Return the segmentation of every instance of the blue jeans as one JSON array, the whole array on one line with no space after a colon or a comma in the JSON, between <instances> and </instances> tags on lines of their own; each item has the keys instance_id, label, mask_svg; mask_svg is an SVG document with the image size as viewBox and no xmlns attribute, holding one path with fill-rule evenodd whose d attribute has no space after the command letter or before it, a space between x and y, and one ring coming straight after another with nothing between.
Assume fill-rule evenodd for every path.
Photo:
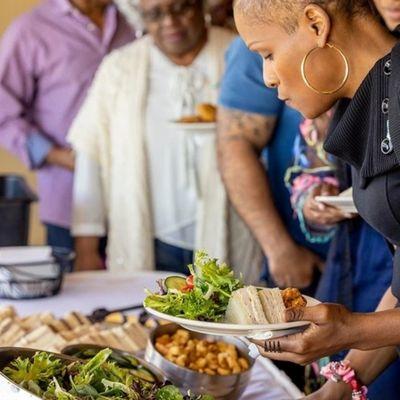
<instances>
[{"instance_id":1,"label":"blue jeans","mask_svg":"<svg viewBox=\"0 0 400 400\"><path fill-rule=\"evenodd\" d=\"M47 232L47 244L52 247L59 247L67 249L73 251L74 249L74 241L68 229L58 226L50 224L46 224Z\"/></svg>"},{"instance_id":2,"label":"blue jeans","mask_svg":"<svg viewBox=\"0 0 400 400\"><path fill-rule=\"evenodd\" d=\"M186 275L189 275L189 271L187 265L193 263L193 251L184 249L167 244L157 239L155 239L154 243L155 253L156 269L159 271L169 271L178 273Z\"/></svg>"}]
</instances>

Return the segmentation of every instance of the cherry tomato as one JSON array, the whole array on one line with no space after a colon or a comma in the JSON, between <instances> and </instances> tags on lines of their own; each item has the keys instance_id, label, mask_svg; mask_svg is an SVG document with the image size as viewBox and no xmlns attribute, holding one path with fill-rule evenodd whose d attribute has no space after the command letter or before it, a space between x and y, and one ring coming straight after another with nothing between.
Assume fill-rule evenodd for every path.
<instances>
[{"instance_id":1,"label":"cherry tomato","mask_svg":"<svg viewBox=\"0 0 400 400\"><path fill-rule=\"evenodd\" d=\"M195 288L194 287L194 277L195 276L191 275L186 278L186 283L187 287L189 287L191 289Z\"/></svg>"}]
</instances>

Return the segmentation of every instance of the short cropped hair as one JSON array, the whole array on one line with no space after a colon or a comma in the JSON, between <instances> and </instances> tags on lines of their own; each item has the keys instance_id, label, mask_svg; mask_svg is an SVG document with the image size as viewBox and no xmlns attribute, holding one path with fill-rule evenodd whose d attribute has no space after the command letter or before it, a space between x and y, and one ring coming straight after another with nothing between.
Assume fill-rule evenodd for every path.
<instances>
[{"instance_id":1,"label":"short cropped hair","mask_svg":"<svg viewBox=\"0 0 400 400\"><path fill-rule=\"evenodd\" d=\"M330 10L346 17L352 18L357 15L364 14L378 15L372 0L235 0L235 10L240 12L247 16L251 17L254 21L265 22L279 22L289 32L295 31L297 27L297 18L299 13L309 4L315 4L320 6L327 10Z\"/></svg>"}]
</instances>

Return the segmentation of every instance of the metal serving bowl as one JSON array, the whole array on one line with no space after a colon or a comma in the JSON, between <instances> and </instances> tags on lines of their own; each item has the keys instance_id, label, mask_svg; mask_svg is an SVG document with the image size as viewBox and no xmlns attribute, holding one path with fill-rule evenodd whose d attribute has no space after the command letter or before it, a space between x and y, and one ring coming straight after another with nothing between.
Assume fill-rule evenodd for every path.
<instances>
[{"instance_id":1,"label":"metal serving bowl","mask_svg":"<svg viewBox=\"0 0 400 400\"><path fill-rule=\"evenodd\" d=\"M43 400L26 390L21 388L15 383L0 372L0 400ZM31 358L40 350L35 350L22 348L0 348L0 370L19 357L24 358ZM75 361L82 360L83 358L72 356L86 350L91 350L100 351L107 347L91 345L80 345L72 345L63 349L64 354L58 354L50 352L45 353L53 354L55 358L61 359L67 363L71 363ZM125 356L134 357L138 362L142 366L149 371L159 381L156 383L162 383L166 381L164 374L160 370L144 360L138 357L134 354L113 349L111 349L116 357L121 356Z\"/></svg>"},{"instance_id":2,"label":"metal serving bowl","mask_svg":"<svg viewBox=\"0 0 400 400\"><path fill-rule=\"evenodd\" d=\"M150 372L157 379L158 383L164 383L167 379L163 372L158 368L145 360L137 356L137 354L124 351L108 347L90 344L76 344L74 345L70 345L62 349L62 354L74 357L78 359L85 359L88 357L84 353L88 351L97 353L103 349L108 348L112 350L113 352L112 356L118 364L118 357L134 357L139 364Z\"/></svg>"},{"instance_id":3,"label":"metal serving bowl","mask_svg":"<svg viewBox=\"0 0 400 400\"><path fill-rule=\"evenodd\" d=\"M3 400L42 400L26 390L21 388L16 384L0 372L0 399ZM0 371L11 362L19 357L24 358L28 358L33 357L38 350L27 349L23 348L0 348ZM46 352L54 355L57 358L69 363L77 361L77 359L69 356Z\"/></svg>"},{"instance_id":4,"label":"metal serving bowl","mask_svg":"<svg viewBox=\"0 0 400 400\"><path fill-rule=\"evenodd\" d=\"M176 324L160 325L151 333L146 350L145 357L147 361L161 369L169 380L175 383L181 390L186 391L190 389L193 393L204 394L209 394L215 397L216 400L234 400L238 399L244 391L250 380L251 370L254 364L254 360L248 354L248 348L240 339L233 337L217 337L200 333L190 332L192 338L214 341L218 340L235 345L241 357L245 358L249 363L250 368L246 371L242 373L225 376L203 374L177 365L168 360L157 351L155 347L155 339L165 334L174 334L181 327Z\"/></svg>"}]
</instances>

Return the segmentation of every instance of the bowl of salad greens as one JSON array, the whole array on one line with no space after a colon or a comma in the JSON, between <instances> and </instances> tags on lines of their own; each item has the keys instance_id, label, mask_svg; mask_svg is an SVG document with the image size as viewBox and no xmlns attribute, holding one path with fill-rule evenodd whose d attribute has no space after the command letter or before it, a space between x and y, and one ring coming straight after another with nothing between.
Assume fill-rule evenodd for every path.
<instances>
[{"instance_id":1,"label":"bowl of salad greens","mask_svg":"<svg viewBox=\"0 0 400 400\"><path fill-rule=\"evenodd\" d=\"M112 350L104 349L100 351L93 357L84 360L64 355L19 348L1 348L0 353L0 398L10 400L117 400L121 399L132 400L213 400L213 396L203 395L197 396L190 393L183 395L177 387L167 382L161 381L150 382L132 373L132 368L121 367L111 358Z\"/></svg>"},{"instance_id":2,"label":"bowl of salad greens","mask_svg":"<svg viewBox=\"0 0 400 400\"><path fill-rule=\"evenodd\" d=\"M159 294L146 290L147 296L144 301L145 308L150 312L153 310L159 313L179 318L190 320L210 322L222 322L232 293L243 286L242 280L234 276L233 270L226 263L219 263L217 259L209 257L205 251L198 251L195 256L194 264L188 265L190 275L185 278L181 276L171 276L163 280L158 282L160 289Z\"/></svg>"},{"instance_id":3,"label":"bowl of salad greens","mask_svg":"<svg viewBox=\"0 0 400 400\"><path fill-rule=\"evenodd\" d=\"M116 349L110 348L112 352L110 355L108 360L115 363L118 367L130 369L131 373L143 380L151 383L164 382L167 378L165 374L157 367L132 353ZM70 356L84 360L88 360L97 355L101 351L106 347L93 344L73 344L62 349L61 353L65 355Z\"/></svg>"}]
</instances>

